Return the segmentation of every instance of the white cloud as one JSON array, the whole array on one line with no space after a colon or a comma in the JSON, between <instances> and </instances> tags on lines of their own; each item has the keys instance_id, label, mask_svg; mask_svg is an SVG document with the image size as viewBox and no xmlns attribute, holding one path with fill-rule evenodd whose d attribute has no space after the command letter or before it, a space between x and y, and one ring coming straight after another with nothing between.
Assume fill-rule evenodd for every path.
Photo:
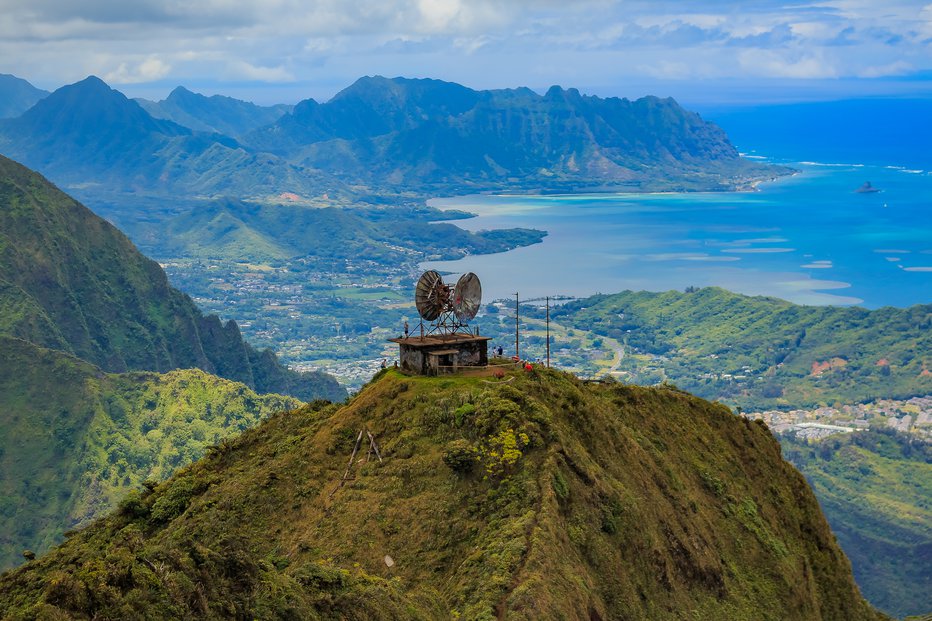
<instances>
[{"instance_id":1,"label":"white cloud","mask_svg":"<svg viewBox=\"0 0 932 621\"><path fill-rule=\"evenodd\" d=\"M458 17L462 10L462 6L459 0L417 0L418 8L420 12L423 25L425 29L431 32L443 31L449 26L452 21Z\"/></svg>"},{"instance_id":2,"label":"white cloud","mask_svg":"<svg viewBox=\"0 0 932 621\"><path fill-rule=\"evenodd\" d=\"M805 79L828 78L835 78L839 75L833 63L825 59L821 53L798 53L756 49L741 50L738 55L739 65L751 75L769 77Z\"/></svg>"},{"instance_id":3,"label":"white cloud","mask_svg":"<svg viewBox=\"0 0 932 621\"><path fill-rule=\"evenodd\" d=\"M269 67L259 66L243 61L236 61L229 63L228 68L227 75L230 79L266 82L289 82L295 79L292 73L282 66Z\"/></svg>"},{"instance_id":4,"label":"white cloud","mask_svg":"<svg viewBox=\"0 0 932 621\"><path fill-rule=\"evenodd\" d=\"M171 66L158 58L150 57L138 63L133 64L122 62L113 70L107 73L103 77L104 81L116 84L126 84L150 82L158 80L168 75L171 70Z\"/></svg>"},{"instance_id":5,"label":"white cloud","mask_svg":"<svg viewBox=\"0 0 932 621\"><path fill-rule=\"evenodd\" d=\"M463 81L474 87L558 84L615 88L614 94L633 82L726 79L744 84L779 79L879 78L931 71L932 5L903 0L755 0L746 4L711 0L338 0L0 0L0 72L17 74L49 88L77 80L93 72L119 84L166 81L194 86L199 81L255 81L277 84L307 80L346 85L361 74L420 75Z\"/></svg>"},{"instance_id":6,"label":"white cloud","mask_svg":"<svg viewBox=\"0 0 932 621\"><path fill-rule=\"evenodd\" d=\"M877 78L891 76L899 76L906 75L914 71L914 68L909 62L899 60L880 66L870 66L863 69L858 73L858 77L867 78Z\"/></svg>"}]
</instances>

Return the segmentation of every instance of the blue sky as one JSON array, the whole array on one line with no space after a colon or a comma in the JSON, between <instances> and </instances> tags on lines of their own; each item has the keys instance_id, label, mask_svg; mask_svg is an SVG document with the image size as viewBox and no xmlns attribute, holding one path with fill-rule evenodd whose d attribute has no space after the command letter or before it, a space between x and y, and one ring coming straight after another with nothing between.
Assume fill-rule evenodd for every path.
<instances>
[{"instance_id":1,"label":"blue sky","mask_svg":"<svg viewBox=\"0 0 932 621\"><path fill-rule=\"evenodd\" d=\"M542 91L554 83L603 96L669 95L692 105L832 99L856 96L932 96L932 3L890 0L753 1L447 0L0 0L0 73L11 73L50 90L94 73L128 95L160 99L178 84L206 94L222 93L261 103L294 103L309 96L323 101L362 75L432 77L459 82L474 88L530 87Z\"/></svg>"}]
</instances>

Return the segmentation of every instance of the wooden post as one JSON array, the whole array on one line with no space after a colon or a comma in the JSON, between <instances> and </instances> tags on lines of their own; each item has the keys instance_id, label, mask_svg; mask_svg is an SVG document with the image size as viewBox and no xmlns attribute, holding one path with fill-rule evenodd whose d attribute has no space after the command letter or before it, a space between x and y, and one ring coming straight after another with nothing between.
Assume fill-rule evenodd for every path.
<instances>
[{"instance_id":1,"label":"wooden post","mask_svg":"<svg viewBox=\"0 0 932 621\"><path fill-rule=\"evenodd\" d=\"M549 318L549 295L546 298L546 364L547 368L550 368L550 341Z\"/></svg>"},{"instance_id":2,"label":"wooden post","mask_svg":"<svg viewBox=\"0 0 932 621\"><path fill-rule=\"evenodd\" d=\"M515 355L520 361L519 344L519 295L516 291L515 295L516 299L516 306L515 329Z\"/></svg>"},{"instance_id":3,"label":"wooden post","mask_svg":"<svg viewBox=\"0 0 932 621\"><path fill-rule=\"evenodd\" d=\"M370 431L366 428L366 433L370 440L370 449L374 449L375 453L378 458L380 463L382 463L382 459L376 442L373 436Z\"/></svg>"},{"instance_id":4,"label":"wooden post","mask_svg":"<svg viewBox=\"0 0 932 621\"><path fill-rule=\"evenodd\" d=\"M354 460L360 446L364 430L361 429L359 433L351 456L348 465L340 482L337 488L336 488L330 493L329 497L332 497L336 492L336 491L344 485L345 481L348 476Z\"/></svg>"}]
</instances>

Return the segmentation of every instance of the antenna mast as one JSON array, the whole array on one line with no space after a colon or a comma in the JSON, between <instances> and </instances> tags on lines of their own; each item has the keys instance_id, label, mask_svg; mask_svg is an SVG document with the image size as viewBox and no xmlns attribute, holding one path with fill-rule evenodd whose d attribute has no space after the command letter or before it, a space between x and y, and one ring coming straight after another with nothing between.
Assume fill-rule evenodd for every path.
<instances>
[{"instance_id":1,"label":"antenna mast","mask_svg":"<svg viewBox=\"0 0 932 621\"><path fill-rule=\"evenodd\" d=\"M515 329L515 354L516 358L520 360L519 345L519 295L516 291L515 296L516 300Z\"/></svg>"}]
</instances>

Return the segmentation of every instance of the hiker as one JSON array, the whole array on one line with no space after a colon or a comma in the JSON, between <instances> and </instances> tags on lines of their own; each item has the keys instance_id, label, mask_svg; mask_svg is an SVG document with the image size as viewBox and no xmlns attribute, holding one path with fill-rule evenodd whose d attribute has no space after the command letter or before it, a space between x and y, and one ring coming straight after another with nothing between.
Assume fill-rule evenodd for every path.
<instances>
[{"instance_id":1,"label":"hiker","mask_svg":"<svg viewBox=\"0 0 932 621\"><path fill-rule=\"evenodd\" d=\"M503 355L503 348L500 344L497 349L497 355L500 357L504 356Z\"/></svg>"},{"instance_id":2,"label":"hiker","mask_svg":"<svg viewBox=\"0 0 932 621\"><path fill-rule=\"evenodd\" d=\"M532 371L533 367L530 361L529 360L525 363L524 367L525 371L529 372Z\"/></svg>"},{"instance_id":3,"label":"hiker","mask_svg":"<svg viewBox=\"0 0 932 621\"><path fill-rule=\"evenodd\" d=\"M383 369L383 370L387 368L387 359L384 359L383 357L381 364L381 369Z\"/></svg>"}]
</instances>

